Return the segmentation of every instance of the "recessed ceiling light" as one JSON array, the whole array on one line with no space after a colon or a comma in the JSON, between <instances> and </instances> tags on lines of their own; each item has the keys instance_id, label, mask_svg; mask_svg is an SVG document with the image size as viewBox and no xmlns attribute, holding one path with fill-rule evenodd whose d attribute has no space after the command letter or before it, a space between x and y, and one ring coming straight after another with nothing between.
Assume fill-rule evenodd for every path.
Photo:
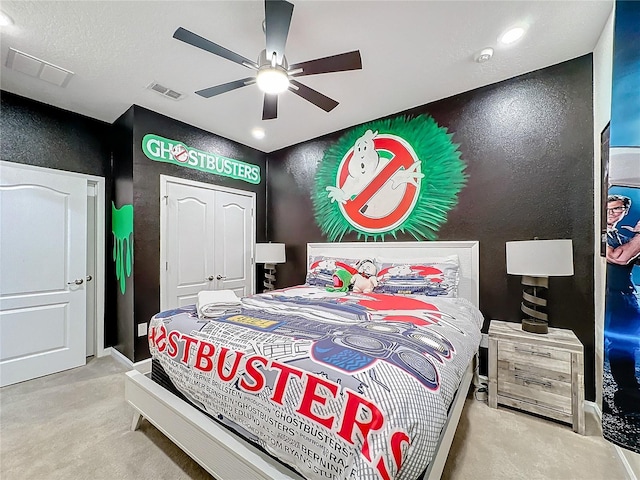
<instances>
[{"instance_id":1,"label":"recessed ceiling light","mask_svg":"<svg viewBox=\"0 0 640 480\"><path fill-rule=\"evenodd\" d=\"M254 127L251 132L253 137L257 139L263 139L265 136L265 131L264 129L259 127Z\"/></svg>"},{"instance_id":2,"label":"recessed ceiling light","mask_svg":"<svg viewBox=\"0 0 640 480\"><path fill-rule=\"evenodd\" d=\"M519 40L523 36L525 32L525 28L521 26L517 26L512 28L508 30L500 37L499 41L504 44L510 44L514 43Z\"/></svg>"},{"instance_id":3,"label":"recessed ceiling light","mask_svg":"<svg viewBox=\"0 0 640 480\"><path fill-rule=\"evenodd\" d=\"M0 27L8 26L13 24L14 23L11 17L4 12L0 11Z\"/></svg>"}]
</instances>

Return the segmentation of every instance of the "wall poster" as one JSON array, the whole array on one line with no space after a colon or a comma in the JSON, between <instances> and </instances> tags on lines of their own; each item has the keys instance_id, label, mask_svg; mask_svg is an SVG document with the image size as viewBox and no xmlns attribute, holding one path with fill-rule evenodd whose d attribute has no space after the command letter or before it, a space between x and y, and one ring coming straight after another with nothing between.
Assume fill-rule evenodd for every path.
<instances>
[{"instance_id":1,"label":"wall poster","mask_svg":"<svg viewBox=\"0 0 640 480\"><path fill-rule=\"evenodd\" d=\"M610 121L602 132L601 135L601 213L601 248L600 255L606 257L607 233L607 202L608 190L610 185L609 180L609 160L610 138Z\"/></svg>"},{"instance_id":2,"label":"wall poster","mask_svg":"<svg viewBox=\"0 0 640 480\"><path fill-rule=\"evenodd\" d=\"M640 38L637 27L640 23L640 2L617 1L615 8L612 97L609 162L609 187L606 210L607 231L606 259L607 263L605 305L603 389L603 416L602 420L603 436L609 441L640 454L640 88Z\"/></svg>"},{"instance_id":3,"label":"wall poster","mask_svg":"<svg viewBox=\"0 0 640 480\"><path fill-rule=\"evenodd\" d=\"M461 159L457 144L452 142L452 135L443 127L438 126L433 117L422 115L414 118L402 116L361 125L350 130L326 151L318 168L313 195L313 202L316 221L329 241L338 241L348 232L356 232L359 239L384 239L385 235L396 237L397 232L408 233L418 239L435 240L440 227L446 220L448 211L457 204L459 193L466 181L465 164Z\"/></svg>"}]
</instances>

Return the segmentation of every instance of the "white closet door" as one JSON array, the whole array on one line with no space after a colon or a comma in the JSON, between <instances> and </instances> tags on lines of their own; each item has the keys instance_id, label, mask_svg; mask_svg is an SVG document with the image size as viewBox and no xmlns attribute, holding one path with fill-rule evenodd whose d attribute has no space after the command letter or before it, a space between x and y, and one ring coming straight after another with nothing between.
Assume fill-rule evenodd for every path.
<instances>
[{"instance_id":1,"label":"white closet door","mask_svg":"<svg viewBox=\"0 0 640 480\"><path fill-rule=\"evenodd\" d=\"M161 309L165 310L196 303L198 291L228 289L233 290L239 296L252 295L254 282L253 246L255 242L255 198L253 194L175 178L162 177L161 184L166 200L161 208L161 256L164 260L161 265Z\"/></svg>"},{"instance_id":2,"label":"white closet door","mask_svg":"<svg viewBox=\"0 0 640 480\"><path fill-rule=\"evenodd\" d=\"M162 308L168 309L196 303L198 291L213 289L215 284L214 269L214 246L212 241L214 232L214 194L212 190L204 189L178 183L167 182L167 222L163 234L167 243L167 262L165 266L167 282L168 298L169 303Z\"/></svg>"},{"instance_id":3,"label":"white closet door","mask_svg":"<svg viewBox=\"0 0 640 480\"><path fill-rule=\"evenodd\" d=\"M4 386L75 367L85 364L86 301L87 181L81 178L4 164L0 165L0 385Z\"/></svg>"},{"instance_id":4,"label":"white closet door","mask_svg":"<svg viewBox=\"0 0 640 480\"><path fill-rule=\"evenodd\" d=\"M216 191L215 200L215 253L216 289L231 289L240 297L250 295L253 291L253 270L252 253L255 240L253 213L253 197L220 191Z\"/></svg>"}]
</instances>

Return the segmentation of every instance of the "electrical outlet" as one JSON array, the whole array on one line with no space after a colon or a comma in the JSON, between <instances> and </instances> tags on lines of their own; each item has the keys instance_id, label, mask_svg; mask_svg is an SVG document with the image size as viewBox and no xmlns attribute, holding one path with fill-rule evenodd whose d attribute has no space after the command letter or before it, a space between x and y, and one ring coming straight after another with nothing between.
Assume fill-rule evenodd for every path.
<instances>
[{"instance_id":1,"label":"electrical outlet","mask_svg":"<svg viewBox=\"0 0 640 480\"><path fill-rule=\"evenodd\" d=\"M147 334L147 323L141 323L139 324L138 325L138 335L139 337L146 336Z\"/></svg>"},{"instance_id":2,"label":"electrical outlet","mask_svg":"<svg viewBox=\"0 0 640 480\"><path fill-rule=\"evenodd\" d=\"M488 335L487 333L483 333L482 332L481 337L480 347L487 348L488 348Z\"/></svg>"}]
</instances>

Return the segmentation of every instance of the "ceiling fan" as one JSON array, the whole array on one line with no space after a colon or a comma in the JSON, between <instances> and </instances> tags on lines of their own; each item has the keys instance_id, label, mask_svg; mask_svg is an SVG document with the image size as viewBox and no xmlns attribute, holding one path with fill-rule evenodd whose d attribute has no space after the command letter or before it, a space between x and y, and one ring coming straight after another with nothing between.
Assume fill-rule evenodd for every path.
<instances>
[{"instance_id":1,"label":"ceiling fan","mask_svg":"<svg viewBox=\"0 0 640 480\"><path fill-rule=\"evenodd\" d=\"M277 118L278 94L288 90L328 112L337 106L338 102L299 82L295 78L310 75L362 69L360 51L354 51L289 65L284 53L294 5L284 0L265 0L265 20L263 25L266 38L266 49L261 52L256 63L242 56L181 27L176 30L172 37L256 71L253 76L196 91L198 95L207 98L256 83L264 93L263 120Z\"/></svg>"}]
</instances>

